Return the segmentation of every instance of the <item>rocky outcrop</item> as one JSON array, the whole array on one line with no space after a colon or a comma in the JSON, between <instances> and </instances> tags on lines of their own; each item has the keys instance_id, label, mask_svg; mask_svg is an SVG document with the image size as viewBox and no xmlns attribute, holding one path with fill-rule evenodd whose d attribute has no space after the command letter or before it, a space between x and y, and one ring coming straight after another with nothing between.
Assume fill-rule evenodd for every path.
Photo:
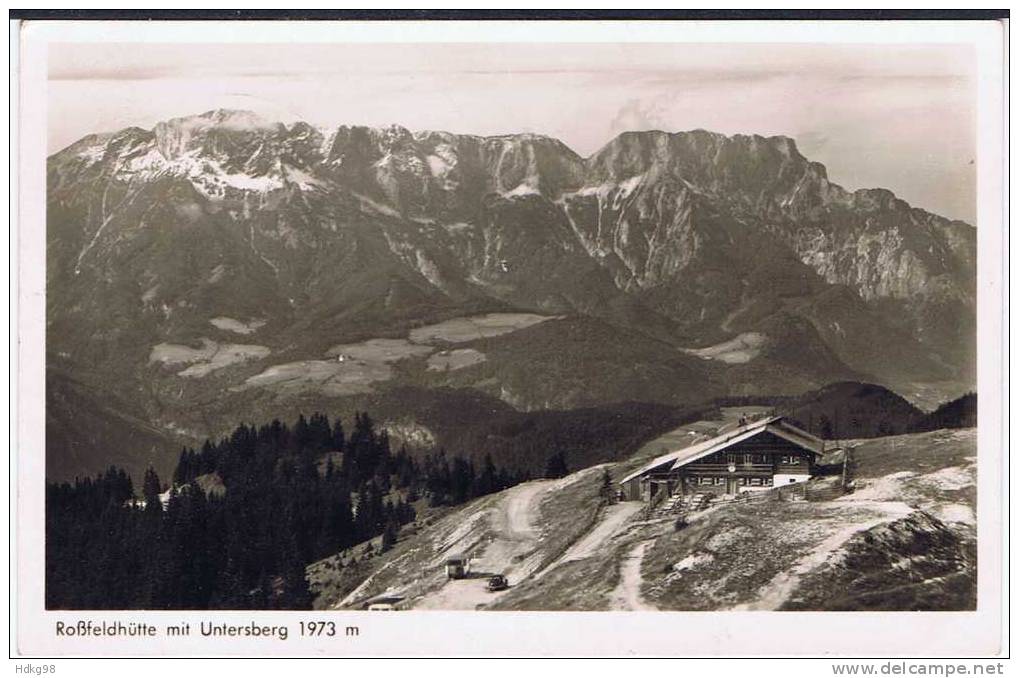
<instances>
[{"instance_id":1,"label":"rocky outcrop","mask_svg":"<svg viewBox=\"0 0 1019 678\"><path fill-rule=\"evenodd\" d=\"M133 128L111 135L88 137L51 158L51 190L101 177L128 182L172 175L186 178L212 200L288 189L327 190L334 184L367 197L366 207L387 216L435 221L463 231L479 229L490 200L543 200L556 204L583 250L609 271L620 289L665 287L680 279L700 261L719 266L754 256L755 238L778 239L827 282L852 287L863 299L951 300L973 305L975 265L975 229L911 207L884 189L848 192L828 181L824 166L805 159L789 137L726 136L701 130L680 133L632 132L621 134L586 161L555 139L529 134L483 137L435 132L412 133L398 125L379 129L343 126L324 131L300 122L286 127L240 111L213 111L157 124L151 133Z\"/></svg>"}]
</instances>

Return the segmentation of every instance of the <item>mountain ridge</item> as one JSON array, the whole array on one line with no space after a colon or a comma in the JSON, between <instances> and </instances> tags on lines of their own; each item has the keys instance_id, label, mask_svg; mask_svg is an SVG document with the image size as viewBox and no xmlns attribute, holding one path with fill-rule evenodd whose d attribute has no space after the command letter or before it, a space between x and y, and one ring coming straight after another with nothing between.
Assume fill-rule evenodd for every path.
<instances>
[{"instance_id":1,"label":"mountain ridge","mask_svg":"<svg viewBox=\"0 0 1019 678\"><path fill-rule=\"evenodd\" d=\"M601 147L585 157L554 136L534 132L508 133L488 135L450 132L446 130L432 129L413 130L398 123L381 126L355 124L313 125L300 120L289 123L269 120L250 110L221 108L187 116L180 116L156 123L150 130L137 126L131 126L114 131L89 134L48 156L48 162L86 143L106 142L126 132L158 135L159 130L172 128L175 124L190 126L196 121L206 119L213 121L208 127L221 126L227 128L272 130L280 128L288 132L313 130L331 143L338 133L363 133L382 138L411 138L422 141L434 137L441 139L468 139L480 142L512 140L548 142L561 148L576 159L590 162L603 155L615 144L625 139L639 137L669 137L686 136L754 143L767 142L784 146L786 155L806 161L822 180L829 181L825 164L808 160L800 152L794 138L784 134L768 135L738 133L729 135L701 128L673 131L655 129L622 131L610 139ZM896 201L916 210L937 216L933 212L906 202L887 189L879 187L863 187L851 190L830 181L831 186L848 195L859 195L878 202ZM964 220L945 218L949 222L975 228ZM231 124L234 118L242 118L249 121L248 125Z\"/></svg>"},{"instance_id":2,"label":"mountain ridge","mask_svg":"<svg viewBox=\"0 0 1019 678\"><path fill-rule=\"evenodd\" d=\"M48 158L47 343L49 359L78 380L133 401L153 422L215 436L222 420L243 421L249 409L328 393L377 392L395 386L474 388L524 410L588 406L652 395L659 403L692 404L719 395L789 395L844 379L874 381L908 395L938 382L950 397L971 389L975 351L975 228L911 207L881 188L849 192L828 181L824 166L804 158L791 138L706 132L625 132L585 159L554 138L534 134L483 136L340 125L326 133L306 123L268 123L246 112L211 112L87 137ZM437 323L454 323L454 339L416 345L407 337ZM360 367L338 366L327 348L355 344L371 359ZM504 330L464 338L462 329L487 316ZM556 320L515 326L526 315Z\"/></svg>"}]
</instances>

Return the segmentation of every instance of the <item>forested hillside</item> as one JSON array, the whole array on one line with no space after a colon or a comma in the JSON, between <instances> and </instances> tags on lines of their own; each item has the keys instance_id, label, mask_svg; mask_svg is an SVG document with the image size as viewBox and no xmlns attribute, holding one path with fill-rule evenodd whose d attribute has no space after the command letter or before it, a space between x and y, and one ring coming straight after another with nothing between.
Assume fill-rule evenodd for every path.
<instances>
[{"instance_id":1,"label":"forested hillside","mask_svg":"<svg viewBox=\"0 0 1019 678\"><path fill-rule=\"evenodd\" d=\"M917 432L929 431L944 428L964 428L977 426L977 393L968 393L958 398L945 403L929 414L924 416L914 425L913 430Z\"/></svg>"},{"instance_id":2,"label":"forested hillside","mask_svg":"<svg viewBox=\"0 0 1019 678\"><path fill-rule=\"evenodd\" d=\"M914 428L925 415L922 411L895 392L876 384L848 381L835 383L794 396L750 397L731 397L716 399L716 403L723 406L738 406L744 404L761 405L772 405L777 413L787 417L805 429L825 439L868 438L905 433L923 429Z\"/></svg>"},{"instance_id":3,"label":"forested hillside","mask_svg":"<svg viewBox=\"0 0 1019 678\"><path fill-rule=\"evenodd\" d=\"M46 600L48 609L309 609L311 602L304 571L308 563L381 534L385 550L395 541L399 526L415 519L414 503L432 505L455 504L517 484L527 476L497 468L489 456L476 468L474 462L440 452L416 461L404 449L392 453L386 432L377 432L370 415L358 414L348 436L341 423L317 413L307 420L301 415L292 427L277 421L259 427L240 425L228 439L182 451L171 488L166 491L154 470L146 473L139 497L126 471L112 467L106 473L72 482L46 486Z\"/></svg>"}]
</instances>

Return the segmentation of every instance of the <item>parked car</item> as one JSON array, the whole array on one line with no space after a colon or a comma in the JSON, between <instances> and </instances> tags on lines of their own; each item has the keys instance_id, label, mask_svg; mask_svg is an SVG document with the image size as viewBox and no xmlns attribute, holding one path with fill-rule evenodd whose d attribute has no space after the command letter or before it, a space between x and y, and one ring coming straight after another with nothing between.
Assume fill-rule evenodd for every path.
<instances>
[{"instance_id":1,"label":"parked car","mask_svg":"<svg viewBox=\"0 0 1019 678\"><path fill-rule=\"evenodd\" d=\"M503 575L496 575L489 578L486 587L488 591L493 592L502 591L509 588L508 579Z\"/></svg>"},{"instance_id":2,"label":"parked car","mask_svg":"<svg viewBox=\"0 0 1019 678\"><path fill-rule=\"evenodd\" d=\"M368 611L396 611L396 607L390 603L374 603L368 606Z\"/></svg>"}]
</instances>

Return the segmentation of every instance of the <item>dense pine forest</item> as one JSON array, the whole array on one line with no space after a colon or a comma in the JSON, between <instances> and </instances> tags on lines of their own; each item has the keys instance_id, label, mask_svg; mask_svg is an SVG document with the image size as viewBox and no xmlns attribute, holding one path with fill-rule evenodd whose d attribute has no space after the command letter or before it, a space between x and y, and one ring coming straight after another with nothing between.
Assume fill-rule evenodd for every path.
<instances>
[{"instance_id":1,"label":"dense pine forest","mask_svg":"<svg viewBox=\"0 0 1019 678\"><path fill-rule=\"evenodd\" d=\"M921 419L914 425L913 430L918 432L935 430L943 428L961 428L977 426L977 394L971 392L951 401L945 403L932 412Z\"/></svg>"},{"instance_id":2,"label":"dense pine forest","mask_svg":"<svg viewBox=\"0 0 1019 678\"><path fill-rule=\"evenodd\" d=\"M943 404L933 412L926 414L904 398L883 386L858 382L839 382L795 396L731 396L715 399L714 404L720 407L738 407L744 405L771 405L776 413L786 417L803 428L825 439L868 438L922 432L944 428L963 428L976 426L977 398L976 393L969 393Z\"/></svg>"},{"instance_id":3,"label":"dense pine forest","mask_svg":"<svg viewBox=\"0 0 1019 678\"><path fill-rule=\"evenodd\" d=\"M497 468L489 456L480 464L439 452L415 460L404 448L392 453L386 431L377 431L369 414L357 414L349 436L342 424L317 413L306 419L302 414L291 427L277 421L258 427L242 425L219 443L207 441L200 450L183 449L171 483L164 483L151 468L145 475L140 494L125 471L114 467L95 477L46 486L46 601L48 609L309 609L312 603L305 575L306 564L381 534L384 551L396 541L400 526L416 519L415 505L454 505L525 481L526 473ZM565 459L550 459L550 471L565 473Z\"/></svg>"}]
</instances>

